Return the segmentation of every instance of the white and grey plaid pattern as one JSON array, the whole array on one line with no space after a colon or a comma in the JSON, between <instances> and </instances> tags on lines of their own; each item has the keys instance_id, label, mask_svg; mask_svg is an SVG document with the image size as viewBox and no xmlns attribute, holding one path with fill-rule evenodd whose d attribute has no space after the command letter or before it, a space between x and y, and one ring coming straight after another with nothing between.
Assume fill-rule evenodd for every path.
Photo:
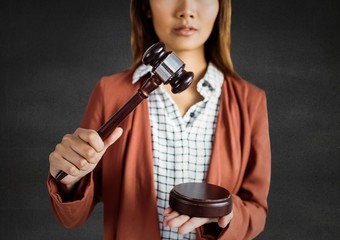
<instances>
[{"instance_id":1,"label":"white and grey plaid pattern","mask_svg":"<svg viewBox=\"0 0 340 240\"><path fill-rule=\"evenodd\" d=\"M157 193L157 203L161 235L162 239L195 239L195 230L185 235L179 235L177 229L165 228L163 225L164 217L162 213L168 205L170 191L175 185L186 182L200 182L204 181L209 164L218 110L222 84L224 79L223 75L213 64L209 64L205 75L199 82L197 88L198 92L203 96L204 100L197 103L190 108L182 118L174 101L162 86L155 90L148 98L152 133L152 138L154 165L154 172L155 186ZM143 66L137 69L133 78L134 83L148 69Z\"/></svg>"}]
</instances>

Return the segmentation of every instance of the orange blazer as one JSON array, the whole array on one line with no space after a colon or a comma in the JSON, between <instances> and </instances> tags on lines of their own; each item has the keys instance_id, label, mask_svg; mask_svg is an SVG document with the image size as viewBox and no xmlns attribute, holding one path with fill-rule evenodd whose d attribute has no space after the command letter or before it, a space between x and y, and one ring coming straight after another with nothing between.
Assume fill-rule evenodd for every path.
<instances>
[{"instance_id":1,"label":"orange blazer","mask_svg":"<svg viewBox=\"0 0 340 240\"><path fill-rule=\"evenodd\" d=\"M122 136L109 148L96 168L92 173L82 179L73 200L64 203L58 193L58 189L53 177L49 176L47 184L50 195L52 209L61 223L68 227L77 227L86 221L94 207L100 200L104 204L104 240L116 239L121 240L148 239L153 240L160 239L160 235L154 183L151 131L148 108L148 101L143 101L120 125L124 131ZM226 76L222 88L219 111L210 164L206 178L207 182L221 186L229 190L233 196L233 209L234 215L229 225L221 231L212 232L205 226L196 229L198 239L252 239L264 229L267 212L267 199L270 183L271 161L269 132L266 99L264 91L244 80ZM103 77L97 84L92 93L81 127L85 128L98 129L104 122L133 96L140 87L140 83L132 84L132 71L128 70L111 76Z\"/></svg>"}]
</instances>

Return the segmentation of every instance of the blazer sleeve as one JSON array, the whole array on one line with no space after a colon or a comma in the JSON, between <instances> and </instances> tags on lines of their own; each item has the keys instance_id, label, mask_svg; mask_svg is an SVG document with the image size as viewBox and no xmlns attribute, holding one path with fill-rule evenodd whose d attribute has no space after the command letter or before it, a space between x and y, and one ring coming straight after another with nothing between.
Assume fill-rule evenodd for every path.
<instances>
[{"instance_id":1,"label":"blazer sleeve","mask_svg":"<svg viewBox=\"0 0 340 240\"><path fill-rule=\"evenodd\" d=\"M72 199L69 201L64 201L62 197L59 193L57 184L54 178L50 174L48 177L47 185L49 193L52 210L57 218L65 227L70 228L77 227L84 223L88 218L93 209L94 205L94 186L92 173L80 180L77 188L74 193Z\"/></svg>"},{"instance_id":2,"label":"blazer sleeve","mask_svg":"<svg viewBox=\"0 0 340 240\"><path fill-rule=\"evenodd\" d=\"M234 216L228 228L220 239L254 239L264 228L268 209L267 200L269 191L271 171L271 156L269 130L267 107L265 93L261 91L253 108L249 109L250 125L251 131L250 140L251 138L249 157L247 166L241 187L238 193L233 196L233 206ZM251 99L253 102L255 99Z\"/></svg>"},{"instance_id":3,"label":"blazer sleeve","mask_svg":"<svg viewBox=\"0 0 340 240\"><path fill-rule=\"evenodd\" d=\"M58 190L58 185L54 178L50 175L48 177L47 184L52 210L59 221L66 227L70 228L79 226L87 220L91 213L96 203L100 201L100 188L98 188L100 179L100 174L101 164L99 162L95 170L80 180L74 193L71 199L64 201ZM99 82L95 87L91 95L81 126L83 128L97 129L101 124L103 116L103 92Z\"/></svg>"},{"instance_id":4,"label":"blazer sleeve","mask_svg":"<svg viewBox=\"0 0 340 240\"><path fill-rule=\"evenodd\" d=\"M249 154L243 153L247 158L247 165L239 191L232 195L233 199L233 217L228 226L224 229L218 227L217 224L209 224L207 227L201 228L201 239L219 239L223 240L240 239L253 239L264 230L265 223L268 209L267 200L269 191L271 171L271 157L269 131L266 97L264 92L260 90L260 94L252 98L248 108L249 122L251 132L249 136L250 140Z\"/></svg>"}]
</instances>

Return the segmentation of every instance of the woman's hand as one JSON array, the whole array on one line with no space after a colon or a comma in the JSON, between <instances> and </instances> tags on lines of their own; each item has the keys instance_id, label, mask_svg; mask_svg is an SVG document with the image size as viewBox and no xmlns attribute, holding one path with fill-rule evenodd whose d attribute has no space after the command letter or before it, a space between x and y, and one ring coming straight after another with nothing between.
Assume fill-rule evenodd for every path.
<instances>
[{"instance_id":1,"label":"woman's hand","mask_svg":"<svg viewBox=\"0 0 340 240\"><path fill-rule=\"evenodd\" d=\"M171 227L169 228L177 227L178 229L178 233L181 234L185 234L190 232L196 228L208 223L215 222L217 222L220 227L224 228L228 225L231 220L233 216L233 211L227 215L223 217L219 218L206 218L192 217L192 218L186 215L181 215L177 212L168 207L168 208L164 210L163 215L166 217L163 223L165 227Z\"/></svg>"},{"instance_id":2,"label":"woman's hand","mask_svg":"<svg viewBox=\"0 0 340 240\"><path fill-rule=\"evenodd\" d=\"M93 170L96 166L108 147L112 144L122 135L122 128L116 128L108 138L104 142L96 131L88 129L79 128L72 134L67 134L63 137L61 142L57 144L55 150L49 155L50 169L50 173L54 178L60 170L61 170L68 174L66 177L61 180L61 183L65 184L67 188L70 188L84 176Z\"/></svg>"}]
</instances>

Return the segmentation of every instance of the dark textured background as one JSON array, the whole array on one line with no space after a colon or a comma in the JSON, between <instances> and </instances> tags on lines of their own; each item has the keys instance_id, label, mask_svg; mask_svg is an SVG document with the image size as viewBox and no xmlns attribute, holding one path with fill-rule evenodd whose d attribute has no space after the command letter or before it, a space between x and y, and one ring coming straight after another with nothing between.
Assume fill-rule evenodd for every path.
<instances>
[{"instance_id":1,"label":"dark textured background","mask_svg":"<svg viewBox=\"0 0 340 240\"><path fill-rule=\"evenodd\" d=\"M1 179L0 184L0 227L1 239L66 239L103 239L102 205L98 205L87 223L78 229L65 229L55 219L50 208L45 183L48 170L48 155L64 134L75 130L81 120L91 90L100 77L125 69L131 64L130 43L129 1L37 1L8 0L0 2L0 90L1 123L0 128ZM234 0L233 5L232 56L236 69L242 77L266 90L267 94L273 157L271 189L269 199L270 209L265 232L257 239L340 239L340 29L340 5L338 0L294 0L278 1L266 0L258 1Z\"/></svg>"}]
</instances>

